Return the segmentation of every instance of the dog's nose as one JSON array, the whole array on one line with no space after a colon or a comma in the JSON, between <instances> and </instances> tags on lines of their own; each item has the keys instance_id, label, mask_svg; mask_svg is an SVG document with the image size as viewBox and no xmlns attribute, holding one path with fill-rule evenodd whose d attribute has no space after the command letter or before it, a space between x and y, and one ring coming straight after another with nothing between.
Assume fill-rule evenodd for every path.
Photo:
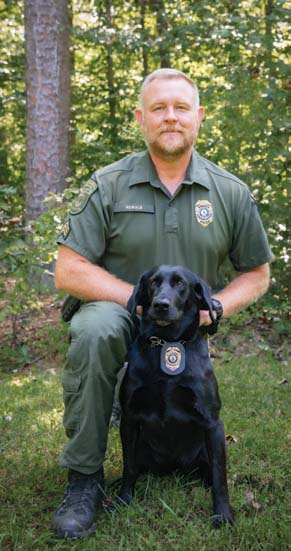
<instances>
[{"instance_id":1,"label":"dog's nose","mask_svg":"<svg viewBox=\"0 0 291 551\"><path fill-rule=\"evenodd\" d=\"M159 298L161 299L156 299L153 304L155 311L164 312L168 311L169 310L170 302L167 298Z\"/></svg>"}]
</instances>

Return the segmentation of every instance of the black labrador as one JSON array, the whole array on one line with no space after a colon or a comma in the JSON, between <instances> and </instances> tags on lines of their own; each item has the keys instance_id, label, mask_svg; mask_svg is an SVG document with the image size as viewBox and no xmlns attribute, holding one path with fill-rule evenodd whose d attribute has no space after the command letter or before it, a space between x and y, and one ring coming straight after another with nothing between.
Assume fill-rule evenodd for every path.
<instances>
[{"instance_id":1,"label":"black labrador","mask_svg":"<svg viewBox=\"0 0 291 551\"><path fill-rule=\"evenodd\" d=\"M128 367L120 389L120 400L122 411L120 427L124 466L122 487L114 503L130 504L133 496L135 483L140 473L164 474L173 472L192 473L203 480L206 485L212 487L213 505L213 526L217 528L224 522L234 523L229 503L226 470L225 438L223 424L219 417L221 405L216 379L210 362L207 341L199 329L199 309L208 310L214 322L210 291L206 284L192 272L180 266L163 265L146 272L142 275L128 303L128 308L135 318L138 304L142 307L139 333L129 352Z\"/></svg>"}]
</instances>

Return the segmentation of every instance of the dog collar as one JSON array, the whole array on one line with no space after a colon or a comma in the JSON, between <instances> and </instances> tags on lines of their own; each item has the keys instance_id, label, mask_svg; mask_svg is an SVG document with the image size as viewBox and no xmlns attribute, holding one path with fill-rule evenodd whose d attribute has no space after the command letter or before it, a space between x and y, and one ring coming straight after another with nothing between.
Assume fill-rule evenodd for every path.
<instances>
[{"instance_id":1,"label":"dog collar","mask_svg":"<svg viewBox=\"0 0 291 551\"><path fill-rule=\"evenodd\" d=\"M150 338L149 336L149 340L152 348L159 346L162 346L166 344L173 344L159 337L155 336L151 336ZM189 341L184 340L180 340L179 343L183 344L181 345L187 344L185 343Z\"/></svg>"}]
</instances>

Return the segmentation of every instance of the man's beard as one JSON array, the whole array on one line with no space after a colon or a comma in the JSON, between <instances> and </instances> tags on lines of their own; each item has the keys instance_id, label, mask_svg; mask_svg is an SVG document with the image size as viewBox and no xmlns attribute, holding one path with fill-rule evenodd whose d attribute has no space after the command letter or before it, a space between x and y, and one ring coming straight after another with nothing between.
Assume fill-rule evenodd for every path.
<instances>
[{"instance_id":1,"label":"man's beard","mask_svg":"<svg viewBox=\"0 0 291 551\"><path fill-rule=\"evenodd\" d=\"M197 132L193 132L191 136L186 136L180 132L180 136L183 138L172 143L168 141L166 143L159 139L163 132L174 131L174 129L165 129L157 136L145 134L145 138L149 151L150 151L165 159L174 160L178 158L183 155L191 149L197 138Z\"/></svg>"}]
</instances>

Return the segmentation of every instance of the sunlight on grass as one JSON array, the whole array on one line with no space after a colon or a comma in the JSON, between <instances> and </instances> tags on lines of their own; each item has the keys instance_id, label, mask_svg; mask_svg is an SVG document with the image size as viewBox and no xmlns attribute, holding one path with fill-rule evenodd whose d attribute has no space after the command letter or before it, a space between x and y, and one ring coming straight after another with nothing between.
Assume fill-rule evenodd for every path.
<instances>
[{"instance_id":1,"label":"sunlight on grass","mask_svg":"<svg viewBox=\"0 0 291 551\"><path fill-rule=\"evenodd\" d=\"M228 362L228 352L214 362L223 404L222 416L227 434L232 436L228 445L228 474L230 498L236 519L236 528L223 527L218 533L211 528L212 501L210 492L187 477L170 476L161 479L149 476L138 480L135 499L131 507L113 515L99 514L97 536L75 542L55 541L50 531L50 520L52 513L62 497L66 480L66 472L58 467L59 454L66 440L62 426L62 394L59 370L54 374L45 369L35 369L14 374L1 374L0 395L0 430L1 434L0 455L0 499L4 505L0 519L0 551L36 551L61 550L96 551L100 549L107 551L179 551L183 550L198 551L250 551L285 551L288 538L286 485L288 481L288 404L289 384L280 384L286 369L267 352L263 351L253 358L234 358ZM109 494L117 491L110 484L121 476L122 468L121 452L118 429L111 429L105 468Z\"/></svg>"}]
</instances>

